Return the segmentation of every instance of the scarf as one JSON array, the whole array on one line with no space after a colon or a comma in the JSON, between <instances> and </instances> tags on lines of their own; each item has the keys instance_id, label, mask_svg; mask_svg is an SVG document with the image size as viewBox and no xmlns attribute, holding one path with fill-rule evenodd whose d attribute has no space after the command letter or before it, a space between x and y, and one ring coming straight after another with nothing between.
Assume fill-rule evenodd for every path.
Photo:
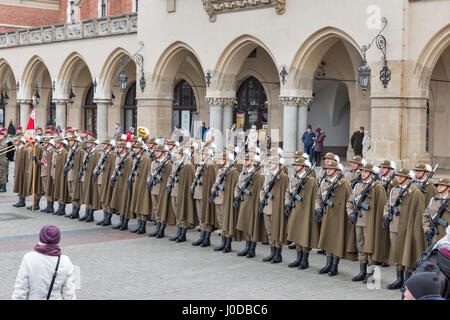
<instances>
[{"instance_id":1,"label":"scarf","mask_svg":"<svg viewBox=\"0 0 450 320\"><path fill-rule=\"evenodd\" d=\"M58 244L46 244L39 242L39 243L35 245L34 250L42 254L52 256L60 256L61 254L61 249Z\"/></svg>"}]
</instances>

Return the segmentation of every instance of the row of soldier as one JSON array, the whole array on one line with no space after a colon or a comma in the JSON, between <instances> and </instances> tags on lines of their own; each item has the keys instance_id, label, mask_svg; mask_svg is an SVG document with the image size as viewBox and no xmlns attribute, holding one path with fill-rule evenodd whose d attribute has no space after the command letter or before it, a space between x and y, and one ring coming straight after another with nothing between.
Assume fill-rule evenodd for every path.
<instances>
[{"instance_id":1,"label":"row of soldier","mask_svg":"<svg viewBox=\"0 0 450 320\"><path fill-rule=\"evenodd\" d=\"M378 168L357 156L351 160L351 168L347 174L338 157L331 153L325 154L323 166L317 176L306 154L296 151L293 166L294 174L290 178L280 150L269 150L263 158L260 149L252 147L245 152L230 144L220 153L209 142L201 147L195 141L180 147L178 142L158 139L142 139L134 136L127 143L125 135L118 135L116 140L101 141L102 151L97 146L101 143L91 134L82 138L69 132L65 138L48 134L40 140L42 146L36 143L35 208L39 207L40 198L45 195L48 206L40 211L88 222L94 221L93 211L103 210L104 217L97 225L110 226L113 214L118 214L121 220L113 229L127 230L130 219L137 219L137 227L131 231L144 235L148 219L154 222L155 228L148 236L158 238L164 238L166 226L177 225L177 231L169 240L179 242L185 242L187 229L193 226L200 226L200 238L191 245L205 247L211 246L210 238L213 231L219 228L222 242L214 251L230 252L232 241L245 241L245 248L237 256L254 257L257 243L269 243L270 254L262 261L276 263L282 262L282 247L290 242L297 252L297 257L288 267L308 268L310 249L320 249L326 253L326 265L318 271L333 276L337 274L340 258L360 262L360 273L351 280L367 282L373 271L367 269L375 264L396 265L398 278L387 289L400 289L413 270L416 260L425 249L426 245L444 236L449 217L448 203L450 183L448 179L441 179L435 185L429 180L434 172L429 165L418 163L413 170L396 169L394 161L384 160ZM23 137L17 136L14 192L19 193L19 202L13 206L20 207L25 206L25 197L31 194L32 177L31 164L33 160L31 149ZM72 202L72 212L66 214L64 206ZM81 204L86 207L84 217L79 215ZM54 212L54 202L58 202L58 209Z\"/></svg>"}]
</instances>

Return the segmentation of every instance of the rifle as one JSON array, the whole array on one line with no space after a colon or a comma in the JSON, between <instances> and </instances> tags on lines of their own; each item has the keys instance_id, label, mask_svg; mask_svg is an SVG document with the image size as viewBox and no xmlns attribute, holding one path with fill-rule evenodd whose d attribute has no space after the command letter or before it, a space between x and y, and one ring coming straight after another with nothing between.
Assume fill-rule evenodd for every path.
<instances>
[{"instance_id":1,"label":"rifle","mask_svg":"<svg viewBox=\"0 0 450 320\"><path fill-rule=\"evenodd\" d=\"M361 172L359 172L358 176L356 177L358 178L356 178L351 181L351 189L353 190L357 183L360 182L361 178Z\"/></svg>"},{"instance_id":2,"label":"rifle","mask_svg":"<svg viewBox=\"0 0 450 320\"><path fill-rule=\"evenodd\" d=\"M325 199L322 199L321 206L317 209L320 210L320 215L326 214L326 210L328 206L333 208L334 204L330 199L331 197L335 195L334 192L338 182L341 180L344 175L344 171L341 171L334 183L333 183L327 191L326 196L325 194ZM316 220L320 222L320 221L316 216Z\"/></svg>"},{"instance_id":3,"label":"rifle","mask_svg":"<svg viewBox=\"0 0 450 320\"><path fill-rule=\"evenodd\" d=\"M253 177L257 174L261 167L261 163L257 163L259 164L255 167L255 169L246 180L243 185L242 188L238 187L239 189L239 194L234 198L233 205L234 208L238 208L239 203L244 200L244 196L243 198L244 193L247 195L251 195L251 192L247 189L250 184L253 184Z\"/></svg>"},{"instance_id":4,"label":"rifle","mask_svg":"<svg viewBox=\"0 0 450 320\"><path fill-rule=\"evenodd\" d=\"M76 149L77 151L78 146L79 145L77 145L70 156L69 159L66 164L64 168L64 176L67 176L67 173L72 169L74 165L73 164L73 160Z\"/></svg>"},{"instance_id":5,"label":"rifle","mask_svg":"<svg viewBox=\"0 0 450 320\"><path fill-rule=\"evenodd\" d=\"M114 175L111 180L111 187L114 188L115 183L118 179L119 178L117 177L122 175L121 169L123 168L125 160L127 159L126 154L121 161L118 166L116 166Z\"/></svg>"},{"instance_id":6,"label":"rifle","mask_svg":"<svg viewBox=\"0 0 450 320\"><path fill-rule=\"evenodd\" d=\"M179 181L179 174L182 168L183 167L184 167L183 163L184 159L183 159L177 169L174 176L171 179L169 185L166 187L167 189L169 197L171 193L175 183Z\"/></svg>"},{"instance_id":7,"label":"rifle","mask_svg":"<svg viewBox=\"0 0 450 320\"><path fill-rule=\"evenodd\" d=\"M389 212L384 218L383 225L383 229L387 229L387 228L389 224L392 220L394 215L398 216L399 215L399 211L397 207L401 204L403 200L402 200L407 191L411 185L414 181L415 180L411 179L407 185L400 193L394 204L390 204L390 208Z\"/></svg>"},{"instance_id":8,"label":"rifle","mask_svg":"<svg viewBox=\"0 0 450 320\"><path fill-rule=\"evenodd\" d=\"M83 162L82 167L79 172L77 176L78 180L81 181L82 176L83 176L86 169L87 163L91 154L93 149L91 148L85 158Z\"/></svg>"},{"instance_id":9,"label":"rifle","mask_svg":"<svg viewBox=\"0 0 450 320\"><path fill-rule=\"evenodd\" d=\"M284 212L285 216L289 216L292 209L295 208L295 202L297 199L300 203L301 202L303 198L299 195L299 192L304 189L304 186L308 177L309 177L314 169L316 164L315 164L307 170L304 177L302 179L297 186L294 191L291 195L291 199L285 207Z\"/></svg>"},{"instance_id":10,"label":"rifle","mask_svg":"<svg viewBox=\"0 0 450 320\"><path fill-rule=\"evenodd\" d=\"M420 183L418 187L420 191L424 192L422 193L427 193L425 189L425 187L430 178L432 178L432 177L437 169L437 168L439 164L438 162L435 167L433 169L427 176L427 177L424 181Z\"/></svg>"},{"instance_id":11,"label":"rifle","mask_svg":"<svg viewBox=\"0 0 450 320\"><path fill-rule=\"evenodd\" d=\"M273 198L273 194L271 192L282 170L280 168L272 179L267 186L264 191L265 191L263 199L260 202L260 204L258 210L259 213L262 214L265 206L267 206L268 202L267 200Z\"/></svg>"},{"instance_id":12,"label":"rifle","mask_svg":"<svg viewBox=\"0 0 450 320\"><path fill-rule=\"evenodd\" d=\"M104 164L108 157L110 152L113 149L109 149L111 150L108 150L101 160L97 167L97 171L96 169L93 174L93 179L96 180L98 176L104 169Z\"/></svg>"},{"instance_id":13,"label":"rifle","mask_svg":"<svg viewBox=\"0 0 450 320\"><path fill-rule=\"evenodd\" d=\"M354 201L355 209L353 213L349 215L349 221L352 226L355 226L357 221L358 217L362 217L361 209L368 210L369 210L369 205L364 202L366 199L372 197L369 195L370 189L370 188L375 181L379 178L379 174L375 173L371 180L367 183L360 196L359 200L356 204L355 202L355 198Z\"/></svg>"},{"instance_id":14,"label":"rifle","mask_svg":"<svg viewBox=\"0 0 450 320\"><path fill-rule=\"evenodd\" d=\"M162 179L161 174L164 169L166 164L171 158L171 154L169 151L166 156L166 158L158 168L150 181L147 182L147 190L150 192L153 186L157 184Z\"/></svg>"},{"instance_id":15,"label":"rifle","mask_svg":"<svg viewBox=\"0 0 450 320\"><path fill-rule=\"evenodd\" d=\"M389 185L392 180L395 177L396 173L394 169L392 173L393 174L391 174L386 182L383 186L386 192L387 192Z\"/></svg>"},{"instance_id":16,"label":"rifle","mask_svg":"<svg viewBox=\"0 0 450 320\"><path fill-rule=\"evenodd\" d=\"M224 172L219 178L215 187L212 189L211 194L209 198L209 203L211 203L212 204L214 200L218 195L219 190L223 191L224 189L223 183L225 180L229 172L237 160L239 155L245 147L245 143L236 155L236 157L230 163Z\"/></svg>"},{"instance_id":17,"label":"rifle","mask_svg":"<svg viewBox=\"0 0 450 320\"><path fill-rule=\"evenodd\" d=\"M132 172L128 180L128 188L131 190L133 184L135 180L135 176L139 176L139 172L138 174L137 170L140 164L141 158L141 156L135 156L138 157L132 169Z\"/></svg>"},{"instance_id":18,"label":"rifle","mask_svg":"<svg viewBox=\"0 0 450 320\"><path fill-rule=\"evenodd\" d=\"M448 226L448 222L443 219L442 218L442 217L445 212L445 211L450 212L449 208L448 207L448 203L450 198L447 197L442 204L437 212L437 213L434 219L432 219L430 226L426 233L425 239L428 244L431 244L433 236L439 234L438 230L438 226L441 225L445 228L449 227Z\"/></svg>"},{"instance_id":19,"label":"rifle","mask_svg":"<svg viewBox=\"0 0 450 320\"><path fill-rule=\"evenodd\" d=\"M206 165L206 160L197 174L195 178L193 186L191 187L190 194L190 198L193 198L195 193L196 188L197 186L202 184L200 180L201 177L203 176Z\"/></svg>"}]
</instances>

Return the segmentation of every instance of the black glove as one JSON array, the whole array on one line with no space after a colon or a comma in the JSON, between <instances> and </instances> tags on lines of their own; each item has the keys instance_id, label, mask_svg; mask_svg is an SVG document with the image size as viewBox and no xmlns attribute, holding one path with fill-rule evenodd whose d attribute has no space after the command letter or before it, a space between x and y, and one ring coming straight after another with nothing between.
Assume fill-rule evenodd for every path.
<instances>
[{"instance_id":1,"label":"black glove","mask_svg":"<svg viewBox=\"0 0 450 320\"><path fill-rule=\"evenodd\" d=\"M357 221L357 217L355 213L351 213L348 218L349 219L349 223L353 226L355 226Z\"/></svg>"},{"instance_id":2,"label":"black glove","mask_svg":"<svg viewBox=\"0 0 450 320\"><path fill-rule=\"evenodd\" d=\"M387 229L391 221L390 220L389 215L385 215L383 218L383 229Z\"/></svg>"},{"instance_id":3,"label":"black glove","mask_svg":"<svg viewBox=\"0 0 450 320\"><path fill-rule=\"evenodd\" d=\"M319 208L315 210L315 218L317 222L321 222L323 213L321 209Z\"/></svg>"},{"instance_id":4,"label":"black glove","mask_svg":"<svg viewBox=\"0 0 450 320\"><path fill-rule=\"evenodd\" d=\"M434 232L430 229L428 229L425 234L426 234L425 239L429 245L430 244L431 244L434 234Z\"/></svg>"},{"instance_id":5,"label":"black glove","mask_svg":"<svg viewBox=\"0 0 450 320\"><path fill-rule=\"evenodd\" d=\"M147 184L147 191L150 191L152 186L152 181L148 181Z\"/></svg>"},{"instance_id":6,"label":"black glove","mask_svg":"<svg viewBox=\"0 0 450 320\"><path fill-rule=\"evenodd\" d=\"M94 171L92 176L94 181L97 180L98 175L97 172L98 171Z\"/></svg>"}]
</instances>

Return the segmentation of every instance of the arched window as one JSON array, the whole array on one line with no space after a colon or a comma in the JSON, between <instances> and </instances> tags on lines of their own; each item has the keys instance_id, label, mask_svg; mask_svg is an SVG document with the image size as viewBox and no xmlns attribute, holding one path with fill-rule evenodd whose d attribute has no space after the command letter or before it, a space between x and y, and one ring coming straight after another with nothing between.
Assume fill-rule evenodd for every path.
<instances>
[{"instance_id":1,"label":"arched window","mask_svg":"<svg viewBox=\"0 0 450 320\"><path fill-rule=\"evenodd\" d=\"M123 128L124 132L128 132L130 127L133 127L137 129L137 112L136 89L136 82L130 86L130 87L127 92L124 103L123 107L124 113L124 123Z\"/></svg>"},{"instance_id":2,"label":"arched window","mask_svg":"<svg viewBox=\"0 0 450 320\"><path fill-rule=\"evenodd\" d=\"M192 121L192 116L196 111L196 102L194 94L192 88L187 81L181 80L175 87L174 91L173 110L173 116L172 121L173 127L178 126L184 129L185 134L189 134Z\"/></svg>"},{"instance_id":3,"label":"arched window","mask_svg":"<svg viewBox=\"0 0 450 320\"><path fill-rule=\"evenodd\" d=\"M84 107L83 105L84 113L84 129L89 132L94 132L92 133L96 134L96 125L97 107L96 105L93 101L94 94L93 90L93 86L92 84L86 95L85 102Z\"/></svg>"},{"instance_id":4,"label":"arched window","mask_svg":"<svg viewBox=\"0 0 450 320\"><path fill-rule=\"evenodd\" d=\"M255 77L249 77L241 84L237 92L237 97L238 103L234 111L234 121L237 125L237 127L245 130L249 129L252 125L256 125L257 129L261 129L263 125L268 125L268 112L267 97L264 89L261 83Z\"/></svg>"},{"instance_id":5,"label":"arched window","mask_svg":"<svg viewBox=\"0 0 450 320\"><path fill-rule=\"evenodd\" d=\"M51 93L50 99L50 103L48 108L47 119L47 126L51 126L55 128L56 126L56 106L54 102L52 101L53 99L53 97Z\"/></svg>"},{"instance_id":6,"label":"arched window","mask_svg":"<svg viewBox=\"0 0 450 320\"><path fill-rule=\"evenodd\" d=\"M3 90L1 90L0 107L0 126L5 127L5 104L6 106L5 98L3 92Z\"/></svg>"}]
</instances>

